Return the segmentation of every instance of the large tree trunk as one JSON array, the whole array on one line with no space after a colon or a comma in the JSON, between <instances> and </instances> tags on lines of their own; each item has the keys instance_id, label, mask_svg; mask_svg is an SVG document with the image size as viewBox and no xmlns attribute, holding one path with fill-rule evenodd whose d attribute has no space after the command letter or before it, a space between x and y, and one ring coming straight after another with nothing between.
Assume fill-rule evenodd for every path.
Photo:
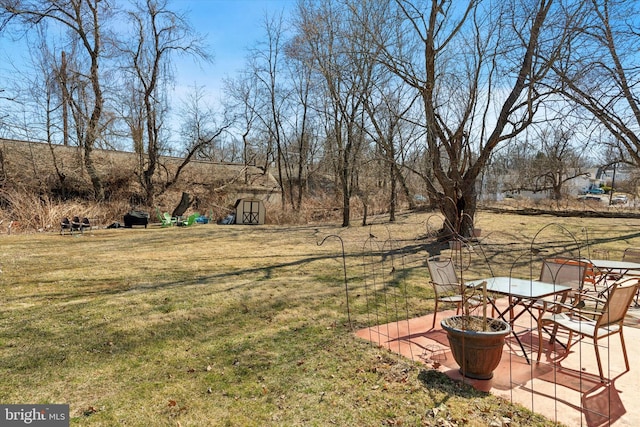
<instances>
[{"instance_id":1,"label":"large tree trunk","mask_svg":"<svg viewBox=\"0 0 640 427\"><path fill-rule=\"evenodd\" d=\"M343 188L343 216L342 227L348 227L350 224L350 193L348 189L345 185Z\"/></svg>"},{"instance_id":2,"label":"large tree trunk","mask_svg":"<svg viewBox=\"0 0 640 427\"><path fill-rule=\"evenodd\" d=\"M392 162L390 168L390 190L389 213L389 222L396 222L397 195L397 181L396 172L397 174L396 166L394 162Z\"/></svg>"},{"instance_id":3,"label":"large tree trunk","mask_svg":"<svg viewBox=\"0 0 640 427\"><path fill-rule=\"evenodd\" d=\"M95 167L93 162L92 155L93 146L94 142L86 142L84 148L84 164L93 186L95 200L101 201L104 200L104 189L100 178Z\"/></svg>"},{"instance_id":4,"label":"large tree trunk","mask_svg":"<svg viewBox=\"0 0 640 427\"><path fill-rule=\"evenodd\" d=\"M192 203L193 201L190 197L188 193L184 192L182 194L181 200L177 207L176 207L172 213L172 217L178 217L183 215Z\"/></svg>"},{"instance_id":5,"label":"large tree trunk","mask_svg":"<svg viewBox=\"0 0 640 427\"><path fill-rule=\"evenodd\" d=\"M477 194L474 182L465 181L466 185L459 191L442 194L439 201L440 210L444 217L443 227L440 234L441 239L446 240L458 238L468 238L472 236L474 225L474 220L477 207Z\"/></svg>"}]
</instances>

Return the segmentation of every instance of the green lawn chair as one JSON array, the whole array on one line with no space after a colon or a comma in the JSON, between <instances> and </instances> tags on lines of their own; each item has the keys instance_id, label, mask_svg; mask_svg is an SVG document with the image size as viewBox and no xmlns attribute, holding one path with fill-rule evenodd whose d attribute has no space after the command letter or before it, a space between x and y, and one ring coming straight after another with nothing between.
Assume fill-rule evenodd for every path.
<instances>
[{"instance_id":1,"label":"green lawn chair","mask_svg":"<svg viewBox=\"0 0 640 427\"><path fill-rule=\"evenodd\" d=\"M163 223L162 225L163 227L168 226L172 226L177 224L177 219L173 217L167 212L166 211L163 215Z\"/></svg>"},{"instance_id":2,"label":"green lawn chair","mask_svg":"<svg viewBox=\"0 0 640 427\"><path fill-rule=\"evenodd\" d=\"M188 217L186 221L182 222L181 226L182 225L185 226L189 226L193 225L196 221L197 218L200 217L200 214L196 212Z\"/></svg>"},{"instance_id":3,"label":"green lawn chair","mask_svg":"<svg viewBox=\"0 0 640 427\"><path fill-rule=\"evenodd\" d=\"M157 215L162 227L168 227L174 225L175 225L176 222L167 212L163 213L157 208L156 209Z\"/></svg>"},{"instance_id":4,"label":"green lawn chair","mask_svg":"<svg viewBox=\"0 0 640 427\"><path fill-rule=\"evenodd\" d=\"M162 223L160 224L164 227L166 226L164 217L160 210L156 206L156 213L158 220Z\"/></svg>"}]
</instances>

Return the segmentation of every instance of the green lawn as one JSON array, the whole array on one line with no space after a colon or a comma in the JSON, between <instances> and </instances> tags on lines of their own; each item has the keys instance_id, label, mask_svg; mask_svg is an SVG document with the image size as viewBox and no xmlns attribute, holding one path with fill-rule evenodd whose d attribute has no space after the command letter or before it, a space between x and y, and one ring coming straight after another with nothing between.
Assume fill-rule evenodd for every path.
<instances>
[{"instance_id":1,"label":"green lawn","mask_svg":"<svg viewBox=\"0 0 640 427\"><path fill-rule=\"evenodd\" d=\"M513 425L554 425L524 410L451 381L443 375L353 337L353 329L398 316L422 315L433 309L424 259L428 251L441 250L428 236L435 222L432 214L401 215L397 224L344 228L332 226L235 226L197 225L187 228L93 230L82 235L61 236L56 233L0 236L0 377L0 403L69 403L73 425L182 426L321 426L440 425L438 417L462 425L486 425L495 417L510 417ZM477 219L486 239L486 252L476 257L490 260L501 272L510 270L515 246L522 250L543 225L558 221L552 218L483 214ZM609 250L612 258L620 256L625 246L640 246L639 220L564 220L563 224L584 242L586 226L593 246ZM347 311L340 241L331 237L320 247L317 242L330 235L340 235L345 246L350 303ZM470 262L469 275L480 274L486 263ZM395 253L381 261L377 250ZM401 294L401 308L388 305ZM386 291L368 296L368 290L377 287ZM367 241L370 233L379 237Z\"/></svg>"}]
</instances>

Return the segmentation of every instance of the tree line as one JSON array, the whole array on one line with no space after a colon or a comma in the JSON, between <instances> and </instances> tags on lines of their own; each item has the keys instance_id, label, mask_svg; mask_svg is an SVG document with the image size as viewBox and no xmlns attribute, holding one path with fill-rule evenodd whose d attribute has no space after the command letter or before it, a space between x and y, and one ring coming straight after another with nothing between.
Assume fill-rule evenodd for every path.
<instances>
[{"instance_id":1,"label":"tree line","mask_svg":"<svg viewBox=\"0 0 640 427\"><path fill-rule=\"evenodd\" d=\"M412 204L414 193L424 193L446 218L443 230L470 236L478 202L479 182L484 175L517 171L517 178L509 182L513 189L548 190L558 199L567 180L584 173L589 164L624 163L640 167L638 68L639 27L636 2L619 0L392 0L298 0L290 15L266 15L262 24L264 35L248 52L245 68L225 82L225 101L217 112L208 102L205 88L196 85L180 109L180 153L185 165L193 159L237 161L273 170L281 186L283 209L299 210L319 181L331 190L342 209L342 226L350 225L352 201L360 200L366 214L372 196L384 193L391 222L395 219L399 195ZM100 176L92 162L92 149L124 146L137 154L136 176L147 205L175 184L182 168L161 179L162 155L168 153L170 100L166 98L173 80L174 61L185 55L207 62L211 59L203 40L190 25L186 15L174 11L168 0L0 0L0 30L4 37L19 37L29 32L34 65L40 70L38 78L15 87L1 87L0 128L36 129L46 142L80 146L96 199L103 197ZM29 107L29 114L10 106L18 98Z\"/></svg>"}]
</instances>

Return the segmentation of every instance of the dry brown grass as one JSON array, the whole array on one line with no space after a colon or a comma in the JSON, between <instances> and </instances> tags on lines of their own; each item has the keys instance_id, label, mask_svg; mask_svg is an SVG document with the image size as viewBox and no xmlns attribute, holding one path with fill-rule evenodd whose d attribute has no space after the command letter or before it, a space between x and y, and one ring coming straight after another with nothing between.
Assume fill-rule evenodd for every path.
<instances>
[{"instance_id":1,"label":"dry brown grass","mask_svg":"<svg viewBox=\"0 0 640 427\"><path fill-rule=\"evenodd\" d=\"M460 425L487 425L493 417L509 416L513 425L554 425L521 409L460 385L429 369L354 338L347 321L340 241L334 237L317 246L326 236L339 236L344 241L349 285L351 290L350 315L354 328L380 322L397 314L380 306L375 319L363 291L373 284L372 268L380 269L379 278L392 279L389 292L406 289L407 316L421 315L434 310L424 260L427 254L448 250L427 237L440 218L430 213L401 215L396 224L385 224L382 218L372 218L374 226L343 228L324 224L291 226L230 226L200 225L188 228L96 230L71 237L50 233L2 235L0 318L0 401L7 403L70 403L73 425L193 426L336 425L437 425L436 414ZM515 248L524 248L539 229L557 219L480 213L478 220L486 252L474 252L474 259L489 258L500 273L512 266ZM625 246L640 246L637 220L566 220L558 221L579 237L587 226L592 244L609 250L612 258L620 255ZM391 258L379 259L377 249L397 249L393 275ZM465 274L486 274L486 262L474 262Z\"/></svg>"},{"instance_id":2,"label":"dry brown grass","mask_svg":"<svg viewBox=\"0 0 640 427\"><path fill-rule=\"evenodd\" d=\"M136 176L136 158L133 153L105 150L94 150L93 159L104 188L106 200L99 203L93 202L93 190L82 160L82 152L79 148L0 139L0 230L4 229L9 222L14 221L14 232L36 232L58 227L63 216L87 216L102 225L121 220L124 214L134 208L152 212L157 208L170 212L178 205L183 191L188 192L193 200L192 210L222 218L231 210L236 199L243 196L257 194L266 196L278 191L274 178L257 167L234 164L193 161L184 168L176 184L166 191L160 191L168 180L172 179L182 159L162 156L155 178L157 196L152 206L141 206L143 190ZM63 184L58 177L56 167L65 177Z\"/></svg>"},{"instance_id":3,"label":"dry brown grass","mask_svg":"<svg viewBox=\"0 0 640 427\"><path fill-rule=\"evenodd\" d=\"M12 189L0 190L0 196L6 205L4 209L0 208L0 230L13 233L27 233L59 231L61 218L77 216L90 218L94 224L100 225L108 224L111 219L121 217L121 212L128 212L126 204L119 202L109 202L101 203L73 201L59 202L46 195L39 195L24 191ZM11 229L6 228L11 224Z\"/></svg>"}]
</instances>

